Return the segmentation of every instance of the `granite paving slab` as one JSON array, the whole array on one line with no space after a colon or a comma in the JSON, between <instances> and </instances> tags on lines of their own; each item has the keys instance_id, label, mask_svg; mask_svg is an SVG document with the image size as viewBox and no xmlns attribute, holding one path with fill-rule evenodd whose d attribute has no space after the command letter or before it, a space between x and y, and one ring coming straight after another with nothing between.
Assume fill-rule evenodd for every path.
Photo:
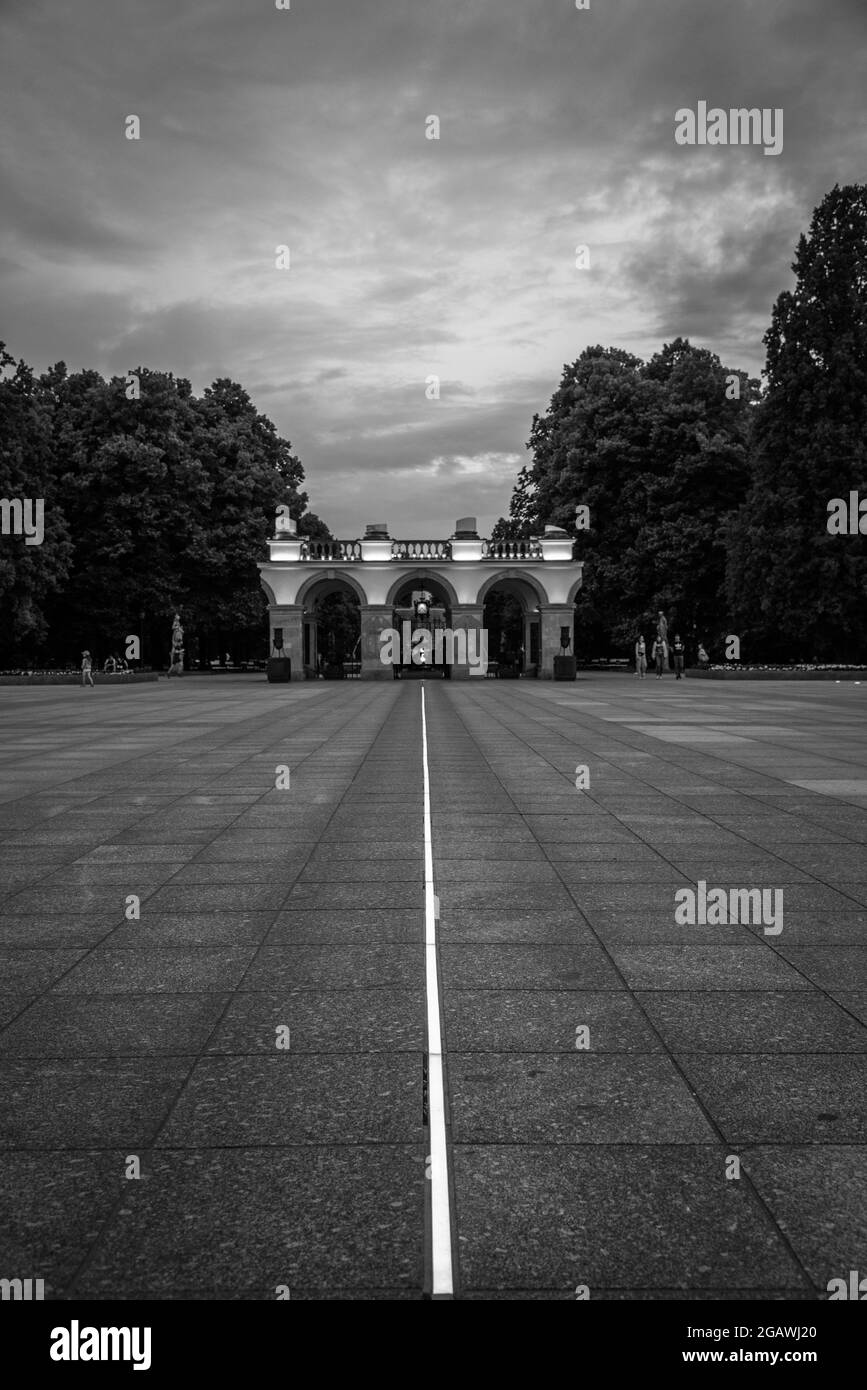
<instances>
[{"instance_id":1,"label":"granite paving slab","mask_svg":"<svg viewBox=\"0 0 867 1390\"><path fill-rule=\"evenodd\" d=\"M459 1251L462 1287L567 1290L573 1295L578 1284L589 1286L591 1300L597 1287L632 1289L676 1288L683 1298L700 1289L774 1288L804 1290L811 1286L747 1184L724 1181L724 1150L713 1146L536 1145L460 1145L455 1152L457 1200L464 1240Z\"/></svg>"},{"instance_id":2,"label":"granite paving slab","mask_svg":"<svg viewBox=\"0 0 867 1390\"><path fill-rule=\"evenodd\" d=\"M867 811L851 788L867 779L862 691L842 685L635 682L616 674L583 673L574 686L537 681L269 683L257 677L198 677L79 700L77 690L1 691L3 792L0 827L0 1083L7 1107L0 1152L0 1225L13 1260L47 1279L51 1297L273 1300L278 1283L299 1299L419 1299L426 1280L426 1031L421 704L424 689L457 1296L477 1300L568 1298L585 1282L595 1300L787 1300L826 1298L828 1280L860 1265L865 1232L863 1057L867 1032ZM758 922L699 927L675 921L675 889L698 884L784 889L784 932L769 937ZM141 919L124 917L126 893L141 895ZM290 789L275 788L275 767L291 765ZM130 1152L143 1163L138 1182L124 1175ZM590 768L590 788L573 786L578 762ZM743 1165L739 1182L725 1176L733 1151Z\"/></svg>"},{"instance_id":3,"label":"granite paving slab","mask_svg":"<svg viewBox=\"0 0 867 1390\"><path fill-rule=\"evenodd\" d=\"M709 1056L705 1054L680 1054L679 1062L706 1107L731 1143L833 1144L838 1143L864 1144L867 1139L867 1096L864 1085L864 1058L851 1054Z\"/></svg>"}]
</instances>

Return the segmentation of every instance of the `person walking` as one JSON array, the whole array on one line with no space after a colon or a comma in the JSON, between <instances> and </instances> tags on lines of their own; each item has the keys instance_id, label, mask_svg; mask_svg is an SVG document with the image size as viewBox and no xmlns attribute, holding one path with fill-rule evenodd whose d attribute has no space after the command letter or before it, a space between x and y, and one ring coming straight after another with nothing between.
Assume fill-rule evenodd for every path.
<instances>
[{"instance_id":1,"label":"person walking","mask_svg":"<svg viewBox=\"0 0 867 1390\"><path fill-rule=\"evenodd\" d=\"M708 654L703 644L699 642L697 653L698 663L700 667L705 668L709 665L709 659Z\"/></svg>"},{"instance_id":2,"label":"person walking","mask_svg":"<svg viewBox=\"0 0 867 1390\"><path fill-rule=\"evenodd\" d=\"M646 674L647 668L646 646L644 636L640 634L635 644L636 678L644 679Z\"/></svg>"},{"instance_id":3,"label":"person walking","mask_svg":"<svg viewBox=\"0 0 867 1390\"><path fill-rule=\"evenodd\" d=\"M657 637L662 641L667 643L668 624L663 610L658 610Z\"/></svg>"},{"instance_id":4,"label":"person walking","mask_svg":"<svg viewBox=\"0 0 867 1390\"><path fill-rule=\"evenodd\" d=\"M94 683L92 671L92 659L89 651L85 650L82 653L81 669L82 679L82 687L88 684L94 688Z\"/></svg>"},{"instance_id":5,"label":"person walking","mask_svg":"<svg viewBox=\"0 0 867 1390\"><path fill-rule=\"evenodd\" d=\"M657 679L661 679L668 664L668 645L666 641L663 637L658 637L654 642L651 654L656 666Z\"/></svg>"},{"instance_id":6,"label":"person walking","mask_svg":"<svg viewBox=\"0 0 867 1390\"><path fill-rule=\"evenodd\" d=\"M684 645L679 635L675 635L672 646L673 662L677 681L682 679L684 666Z\"/></svg>"}]
</instances>

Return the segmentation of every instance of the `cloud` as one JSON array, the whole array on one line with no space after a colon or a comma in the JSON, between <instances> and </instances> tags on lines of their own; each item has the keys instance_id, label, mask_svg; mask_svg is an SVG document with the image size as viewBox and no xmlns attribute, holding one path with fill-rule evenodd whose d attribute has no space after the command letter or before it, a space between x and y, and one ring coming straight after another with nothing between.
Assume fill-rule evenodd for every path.
<instances>
[{"instance_id":1,"label":"cloud","mask_svg":"<svg viewBox=\"0 0 867 1390\"><path fill-rule=\"evenodd\" d=\"M694 0L618 0L581 12L551 0L319 0L283 11L233 0L81 0L66 9L46 0L14 0L0 15L0 116L7 131L0 269L4 338L38 368L58 359L115 374L142 363L188 377L198 391L221 374L240 380L302 456L312 503L338 533L354 534L370 509L406 533L476 511L484 527L505 511L535 411L544 411L566 364L593 342L622 345L645 357L680 333L757 374L772 302L791 282L791 255L813 207L832 184L863 178L863 77L867 33L860 0L697 6ZM785 152L771 160L755 149L686 149L673 144L674 111L699 101L784 108ZM132 112L141 119L141 141L125 140L124 120ZM591 246L591 270L574 267L579 242ZM279 244L291 247L291 270L274 267ZM426 400L425 380L441 377L440 401ZM424 139L429 114L440 117L440 140Z\"/></svg>"}]
</instances>

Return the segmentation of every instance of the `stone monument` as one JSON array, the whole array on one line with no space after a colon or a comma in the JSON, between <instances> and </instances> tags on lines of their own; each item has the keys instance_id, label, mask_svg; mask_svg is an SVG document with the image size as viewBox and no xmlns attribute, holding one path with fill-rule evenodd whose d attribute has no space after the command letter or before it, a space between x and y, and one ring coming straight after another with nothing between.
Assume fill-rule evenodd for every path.
<instances>
[{"instance_id":1,"label":"stone monument","mask_svg":"<svg viewBox=\"0 0 867 1390\"><path fill-rule=\"evenodd\" d=\"M184 649L184 631L180 621L179 614L175 612L172 631L172 646L170 666L168 672L168 676L183 676Z\"/></svg>"}]
</instances>

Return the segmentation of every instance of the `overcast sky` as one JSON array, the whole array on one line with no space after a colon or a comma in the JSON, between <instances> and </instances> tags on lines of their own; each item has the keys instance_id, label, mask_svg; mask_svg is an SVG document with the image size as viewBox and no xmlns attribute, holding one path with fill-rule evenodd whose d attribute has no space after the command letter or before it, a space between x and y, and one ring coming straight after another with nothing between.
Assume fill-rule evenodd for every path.
<instances>
[{"instance_id":1,"label":"overcast sky","mask_svg":"<svg viewBox=\"0 0 867 1390\"><path fill-rule=\"evenodd\" d=\"M143 364L190 378L197 393L219 375L238 379L303 459L311 505L339 536L356 537L369 521L388 520L393 537L447 536L459 515L477 514L484 533L507 506L535 411L544 411L566 363L597 341L646 356L680 333L757 376L772 302L792 282L791 255L814 206L831 186L867 177L867 0L590 0L590 11L577 11L573 0L292 0L288 12L258 0L0 0L2 195L0 231L0 339L39 370L57 360L114 375ZM784 109L784 148L776 158L755 147L685 148L674 143L675 110L700 102ZM590 270L575 269L576 245L590 247ZM290 246L291 269L276 269L276 247ZM130 114L141 120L141 140L124 138ZM426 398L426 377L441 378L440 400ZM424 138L429 115L440 118L440 140Z\"/></svg>"}]
</instances>

